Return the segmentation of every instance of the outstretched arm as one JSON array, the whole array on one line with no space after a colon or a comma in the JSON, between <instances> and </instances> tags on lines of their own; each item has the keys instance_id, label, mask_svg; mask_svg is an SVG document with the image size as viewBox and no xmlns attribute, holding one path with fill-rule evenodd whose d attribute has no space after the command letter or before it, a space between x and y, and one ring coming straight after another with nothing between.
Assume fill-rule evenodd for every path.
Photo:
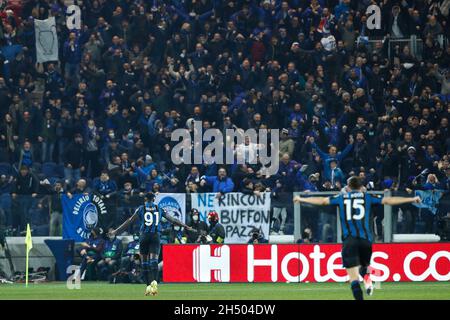
<instances>
[{"instance_id":1,"label":"outstretched arm","mask_svg":"<svg viewBox=\"0 0 450 320\"><path fill-rule=\"evenodd\" d=\"M295 196L293 199L294 203L305 203L315 205L319 205L323 206L331 204L330 203L330 201L328 197L313 197L303 198L299 196Z\"/></svg>"},{"instance_id":2,"label":"outstretched arm","mask_svg":"<svg viewBox=\"0 0 450 320\"><path fill-rule=\"evenodd\" d=\"M408 203L420 203L421 201L420 197L416 196L417 197L384 197L382 200L382 204L392 205L392 206L396 205L400 205Z\"/></svg>"},{"instance_id":3,"label":"outstretched arm","mask_svg":"<svg viewBox=\"0 0 450 320\"><path fill-rule=\"evenodd\" d=\"M171 223L185 228L186 230L190 231L194 230L191 227L185 224L179 220L171 216L165 211L163 211L162 216L168 220Z\"/></svg>"},{"instance_id":4,"label":"outstretched arm","mask_svg":"<svg viewBox=\"0 0 450 320\"><path fill-rule=\"evenodd\" d=\"M121 225L116 229L109 233L110 236L114 236L121 233L124 230L131 224L135 222L137 220L138 216L137 211L138 213L139 207L130 218L129 218Z\"/></svg>"}]
</instances>

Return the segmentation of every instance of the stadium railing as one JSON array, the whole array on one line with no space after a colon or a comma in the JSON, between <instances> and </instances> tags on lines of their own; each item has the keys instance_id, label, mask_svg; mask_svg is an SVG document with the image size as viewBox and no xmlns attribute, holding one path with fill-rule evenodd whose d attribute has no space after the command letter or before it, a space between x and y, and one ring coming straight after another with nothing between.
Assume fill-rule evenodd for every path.
<instances>
[{"instance_id":1,"label":"stadium railing","mask_svg":"<svg viewBox=\"0 0 450 320\"><path fill-rule=\"evenodd\" d=\"M337 243L341 242L340 226L337 217L337 207L315 207L303 204L293 204L292 199L294 195L309 196L334 196L337 192L296 192L294 193L282 193L275 195L271 194L270 217L270 227L269 235L263 235L272 242L283 241L295 242L306 236L305 229L309 229L313 232L310 240L325 243ZM372 228L376 242L390 242L395 241L395 235L402 234L436 234L444 241L450 241L450 193L444 193L436 206L437 214L430 217L430 211L409 205L393 207L389 206L377 206L373 208ZM51 230L50 223L52 214L57 206L54 202L57 198L41 194L34 197L30 195L18 195L14 200L9 193L0 194L0 240L6 236L24 236L26 223L31 223L33 236L49 236ZM107 205L111 210L109 225L118 225L131 215L136 207L141 204L142 198L137 195L126 199L119 196L109 201ZM405 192L390 192L374 191L373 194L386 195L413 196ZM186 218L188 223L191 206L191 197L186 195ZM127 230L128 234L138 231L138 226L136 225ZM62 225L61 223L56 231L55 236L61 235Z\"/></svg>"},{"instance_id":2,"label":"stadium railing","mask_svg":"<svg viewBox=\"0 0 450 320\"><path fill-rule=\"evenodd\" d=\"M334 206L314 206L306 204L295 204L294 209L294 223L295 227L294 234L294 240L297 241L305 236L305 230L308 229L312 231L312 241L324 243L342 243L340 222L337 218L338 212L338 208ZM388 206L380 207L374 207L372 213L372 227L376 241L381 242L391 242L392 236L392 222L391 224L392 207ZM308 196L327 197L336 195L339 192L297 192L293 195L298 195L303 197ZM368 193L378 195L390 195L381 191L374 191Z\"/></svg>"}]
</instances>

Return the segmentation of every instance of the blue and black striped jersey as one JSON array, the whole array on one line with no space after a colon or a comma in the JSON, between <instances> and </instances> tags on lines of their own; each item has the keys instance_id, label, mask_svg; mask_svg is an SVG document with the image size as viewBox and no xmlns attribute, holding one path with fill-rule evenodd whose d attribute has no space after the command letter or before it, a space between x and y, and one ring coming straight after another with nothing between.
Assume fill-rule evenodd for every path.
<instances>
[{"instance_id":1,"label":"blue and black striped jersey","mask_svg":"<svg viewBox=\"0 0 450 320\"><path fill-rule=\"evenodd\" d=\"M152 202L146 202L145 204L138 207L135 212L138 215L140 223L140 233L161 233L161 219L163 215L163 211L157 207L159 206Z\"/></svg>"},{"instance_id":2,"label":"blue and black striped jersey","mask_svg":"<svg viewBox=\"0 0 450 320\"><path fill-rule=\"evenodd\" d=\"M342 238L343 240L350 236L365 239L372 242L373 240L370 224L371 216L371 206L377 204L381 204L382 198L362 192L357 192L353 191L339 194L330 198L330 205L339 205L339 215L342 231Z\"/></svg>"}]
</instances>

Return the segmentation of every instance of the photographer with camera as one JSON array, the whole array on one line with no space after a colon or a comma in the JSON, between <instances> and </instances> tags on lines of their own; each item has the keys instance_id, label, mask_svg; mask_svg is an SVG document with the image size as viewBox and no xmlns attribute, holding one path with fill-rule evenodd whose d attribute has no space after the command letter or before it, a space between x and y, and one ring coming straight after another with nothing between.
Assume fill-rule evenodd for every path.
<instances>
[{"instance_id":1,"label":"photographer with camera","mask_svg":"<svg viewBox=\"0 0 450 320\"><path fill-rule=\"evenodd\" d=\"M120 259L120 267L118 271L112 274L112 277L110 278L110 282L115 283L143 283L143 280L141 278L141 264L139 250L140 245L139 240L139 234L135 233L133 236L133 240L128 243L126 248L123 250L122 255Z\"/></svg>"},{"instance_id":2,"label":"photographer with camera","mask_svg":"<svg viewBox=\"0 0 450 320\"><path fill-rule=\"evenodd\" d=\"M200 215L198 210L194 208L192 208L190 214L190 221L188 225L193 229L195 230L190 230L184 229L184 231L182 239L182 243L195 243L200 242L201 239L200 239L202 235L206 235L208 230L208 226L207 226L206 222L200 220Z\"/></svg>"},{"instance_id":3,"label":"photographer with camera","mask_svg":"<svg viewBox=\"0 0 450 320\"><path fill-rule=\"evenodd\" d=\"M123 252L120 261L120 271L126 272L130 272L133 269L138 265L140 264L139 245L139 235L140 234L137 233L133 234L133 241L130 241L127 245L127 246Z\"/></svg>"},{"instance_id":4,"label":"photographer with camera","mask_svg":"<svg viewBox=\"0 0 450 320\"><path fill-rule=\"evenodd\" d=\"M268 242L268 240L264 238L264 235L262 234L260 229L254 228L251 233L251 237L248 242L248 244L267 244Z\"/></svg>"}]
</instances>

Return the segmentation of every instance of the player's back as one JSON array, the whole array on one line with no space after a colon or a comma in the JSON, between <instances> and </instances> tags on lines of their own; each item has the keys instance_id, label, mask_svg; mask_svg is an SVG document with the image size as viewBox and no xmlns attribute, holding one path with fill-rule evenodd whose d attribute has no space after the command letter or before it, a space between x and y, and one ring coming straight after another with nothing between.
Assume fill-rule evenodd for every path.
<instances>
[{"instance_id":1,"label":"player's back","mask_svg":"<svg viewBox=\"0 0 450 320\"><path fill-rule=\"evenodd\" d=\"M158 233L161 231L161 227L160 223L161 221L162 215L158 207L155 203L151 202L147 202L139 208L139 217L141 226L140 227L140 233Z\"/></svg>"},{"instance_id":2,"label":"player's back","mask_svg":"<svg viewBox=\"0 0 450 320\"><path fill-rule=\"evenodd\" d=\"M371 219L371 205L381 203L381 198L376 197L364 192L358 191L352 191L350 192L344 192L330 199L330 203L339 206L339 215L342 231L342 238L345 239L350 236L357 238L365 239L371 242L373 238L372 235L370 223Z\"/></svg>"}]
</instances>

